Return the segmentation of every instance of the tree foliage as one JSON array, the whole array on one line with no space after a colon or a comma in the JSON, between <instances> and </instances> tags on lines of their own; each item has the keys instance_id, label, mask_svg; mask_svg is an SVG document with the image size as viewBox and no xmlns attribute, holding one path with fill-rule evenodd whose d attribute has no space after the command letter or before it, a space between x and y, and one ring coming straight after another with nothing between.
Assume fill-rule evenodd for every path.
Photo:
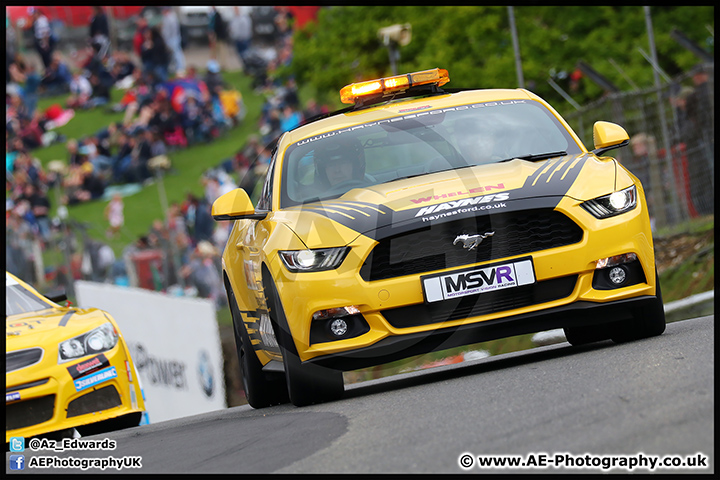
<instances>
[{"instance_id":1,"label":"tree foliage","mask_svg":"<svg viewBox=\"0 0 720 480\"><path fill-rule=\"evenodd\" d=\"M388 52L377 34L379 28L398 23L410 23L412 27L412 43L400 48L401 57L397 67L398 72L408 72L437 67L449 69L451 81L448 87L465 88L514 87L518 85L508 11L506 6L334 6L321 8L317 20L296 33L293 62L289 70L300 83L312 84L320 95L327 94L330 101L337 102L339 88L352 82L391 75ZM580 104L596 99L604 93L602 88L585 75L574 86L571 77L581 59L624 91L632 89L624 74L640 89L652 87L654 79L652 67L638 49L650 54L644 7L640 6L528 6L514 7L525 86L554 104L567 104L548 82L549 76ZM676 28L710 53L714 53L714 6L689 7L656 6L651 8L653 31L660 65L664 72L672 76L689 70L701 60L670 37L671 29Z\"/></svg>"}]
</instances>

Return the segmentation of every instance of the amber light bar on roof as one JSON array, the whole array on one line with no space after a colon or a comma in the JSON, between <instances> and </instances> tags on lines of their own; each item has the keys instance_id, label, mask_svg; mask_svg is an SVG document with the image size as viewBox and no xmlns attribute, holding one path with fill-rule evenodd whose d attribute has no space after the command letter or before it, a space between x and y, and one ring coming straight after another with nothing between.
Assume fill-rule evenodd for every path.
<instances>
[{"instance_id":1,"label":"amber light bar on roof","mask_svg":"<svg viewBox=\"0 0 720 480\"><path fill-rule=\"evenodd\" d=\"M411 87L426 84L435 84L439 87L449 82L448 70L436 68L417 72L355 83L343 87L340 91L341 101L347 104L354 104L358 98L380 94L388 94L393 92L405 90Z\"/></svg>"}]
</instances>

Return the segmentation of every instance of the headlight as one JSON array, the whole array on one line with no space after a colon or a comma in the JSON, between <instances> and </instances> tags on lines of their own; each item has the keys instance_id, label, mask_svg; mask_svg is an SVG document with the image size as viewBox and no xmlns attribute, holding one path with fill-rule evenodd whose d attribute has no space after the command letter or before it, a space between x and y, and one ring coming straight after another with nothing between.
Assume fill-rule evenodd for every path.
<instances>
[{"instance_id":1,"label":"headlight","mask_svg":"<svg viewBox=\"0 0 720 480\"><path fill-rule=\"evenodd\" d=\"M62 363L77 358L88 355L100 353L111 349L118 343L118 334L111 323L106 323L91 331L73 338L64 341L59 344L58 363Z\"/></svg>"},{"instance_id":2,"label":"headlight","mask_svg":"<svg viewBox=\"0 0 720 480\"><path fill-rule=\"evenodd\" d=\"M634 208L637 203L637 195L636 188L634 185L623 190L591 200L582 203L581 206L597 218L601 219L611 217L628 211Z\"/></svg>"},{"instance_id":3,"label":"headlight","mask_svg":"<svg viewBox=\"0 0 720 480\"><path fill-rule=\"evenodd\" d=\"M280 257L290 272L314 272L335 269L342 263L350 248L348 247L291 251L279 251Z\"/></svg>"}]
</instances>

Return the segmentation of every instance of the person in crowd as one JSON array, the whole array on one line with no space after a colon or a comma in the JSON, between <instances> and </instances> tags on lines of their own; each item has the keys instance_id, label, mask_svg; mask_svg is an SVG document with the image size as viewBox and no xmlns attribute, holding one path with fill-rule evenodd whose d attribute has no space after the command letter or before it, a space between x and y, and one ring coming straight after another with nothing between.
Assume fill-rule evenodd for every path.
<instances>
[{"instance_id":1,"label":"person in crowd","mask_svg":"<svg viewBox=\"0 0 720 480\"><path fill-rule=\"evenodd\" d=\"M168 76L168 71L169 57L167 52L167 48L160 32L155 26L144 30L143 37L143 42L141 46L141 58L143 67L143 71L151 80L152 85L166 81Z\"/></svg>"},{"instance_id":2,"label":"person in crowd","mask_svg":"<svg viewBox=\"0 0 720 480\"><path fill-rule=\"evenodd\" d=\"M133 149L130 155L130 162L127 168L126 172L128 179L131 183L142 183L153 177L148 166L148 162L151 157L151 143L146 132L148 128L142 128L137 132L138 136Z\"/></svg>"},{"instance_id":3,"label":"person in crowd","mask_svg":"<svg viewBox=\"0 0 720 480\"><path fill-rule=\"evenodd\" d=\"M41 79L40 85L44 94L49 95L58 95L66 93L70 91L70 86L73 76L67 64L63 61L59 52L55 52L52 57L51 63L45 71L44 75Z\"/></svg>"},{"instance_id":4,"label":"person in crowd","mask_svg":"<svg viewBox=\"0 0 720 480\"><path fill-rule=\"evenodd\" d=\"M322 112L321 108L317 103L316 99L310 98L306 103L305 109L303 111L303 122L306 122L321 114Z\"/></svg>"},{"instance_id":5,"label":"person in crowd","mask_svg":"<svg viewBox=\"0 0 720 480\"><path fill-rule=\"evenodd\" d=\"M79 142L75 139L68 139L66 143L66 148L68 156L68 165L79 165L81 162L81 156L79 152Z\"/></svg>"},{"instance_id":6,"label":"person in crowd","mask_svg":"<svg viewBox=\"0 0 720 480\"><path fill-rule=\"evenodd\" d=\"M38 92L41 82L41 77L36 71L35 65L32 62L27 65L25 73L25 82L23 88L22 95L23 101L26 106L28 116L31 117L34 115L38 101Z\"/></svg>"},{"instance_id":7,"label":"person in crowd","mask_svg":"<svg viewBox=\"0 0 720 480\"><path fill-rule=\"evenodd\" d=\"M106 233L107 238L115 238L120 232L124 224L124 204L122 197L119 193L115 193L110 201L104 209L104 214L109 223L109 227Z\"/></svg>"},{"instance_id":8,"label":"person in crowd","mask_svg":"<svg viewBox=\"0 0 720 480\"><path fill-rule=\"evenodd\" d=\"M211 53L210 52L211 59L217 60L222 67L225 68L226 64L228 33L227 23L215 6L212 6L208 25L208 36Z\"/></svg>"},{"instance_id":9,"label":"person in crowd","mask_svg":"<svg viewBox=\"0 0 720 480\"><path fill-rule=\"evenodd\" d=\"M205 298L209 298L216 302L217 306L222 306L225 298L223 284L217 267L217 263L220 253L216 247L208 240L202 240L198 244L189 265L185 265L181 270L181 275L191 284L196 288L200 297Z\"/></svg>"},{"instance_id":10,"label":"person in crowd","mask_svg":"<svg viewBox=\"0 0 720 480\"><path fill-rule=\"evenodd\" d=\"M195 97L189 96L186 101L181 116L181 124L184 130L186 138L188 139L189 143L196 143L203 140L200 127L202 121L201 114L201 110Z\"/></svg>"},{"instance_id":11,"label":"person in crowd","mask_svg":"<svg viewBox=\"0 0 720 480\"><path fill-rule=\"evenodd\" d=\"M22 54L18 53L12 56L8 55L6 57L6 95L15 96L21 96L23 91L22 86L26 80L25 72L26 68L26 61Z\"/></svg>"},{"instance_id":12,"label":"person in crowd","mask_svg":"<svg viewBox=\"0 0 720 480\"><path fill-rule=\"evenodd\" d=\"M135 32L133 36L133 50L137 57L140 58L142 57L142 44L144 43L145 35L145 30L150 28L147 21L145 17L141 15L136 21L136 28Z\"/></svg>"},{"instance_id":13,"label":"person in crowd","mask_svg":"<svg viewBox=\"0 0 720 480\"><path fill-rule=\"evenodd\" d=\"M280 126L280 130L284 132L294 129L302 123L302 117L301 113L295 110L287 103L283 109L281 122Z\"/></svg>"},{"instance_id":14,"label":"person in crowd","mask_svg":"<svg viewBox=\"0 0 720 480\"><path fill-rule=\"evenodd\" d=\"M88 101L85 105L86 108L93 108L99 106L106 105L110 99L110 89L106 82L103 81L98 74L93 73L90 78L89 81L92 87L92 92Z\"/></svg>"},{"instance_id":15,"label":"person in crowd","mask_svg":"<svg viewBox=\"0 0 720 480\"><path fill-rule=\"evenodd\" d=\"M50 237L50 221L48 217L51 205L48 196L42 189L38 187L39 183L30 182L25 185L23 194L19 200L26 200L34 217L43 241L47 242Z\"/></svg>"},{"instance_id":16,"label":"person in crowd","mask_svg":"<svg viewBox=\"0 0 720 480\"><path fill-rule=\"evenodd\" d=\"M185 71L185 58L182 47L180 24L173 7L165 6L161 8L163 16L161 34L168 48L172 53L172 61L174 72L179 75Z\"/></svg>"},{"instance_id":17,"label":"person in crowd","mask_svg":"<svg viewBox=\"0 0 720 480\"><path fill-rule=\"evenodd\" d=\"M245 55L247 51L251 47L252 39L252 20L250 16L238 6L234 6L234 15L229 24L229 36L235 48L244 70Z\"/></svg>"},{"instance_id":18,"label":"person in crowd","mask_svg":"<svg viewBox=\"0 0 720 480\"><path fill-rule=\"evenodd\" d=\"M105 186L100 178L94 174L92 163L87 161L80 165L76 165L70 166L68 175L65 180L64 185L66 193L63 199L63 203L70 205L81 203L96 199L101 198L104 193Z\"/></svg>"},{"instance_id":19,"label":"person in crowd","mask_svg":"<svg viewBox=\"0 0 720 480\"><path fill-rule=\"evenodd\" d=\"M99 61L103 61L107 58L110 48L110 29L108 19L102 6L96 5L92 7L93 9L93 14L90 21L89 30L89 39L94 51L94 54Z\"/></svg>"},{"instance_id":20,"label":"person in crowd","mask_svg":"<svg viewBox=\"0 0 720 480\"><path fill-rule=\"evenodd\" d=\"M112 182L117 184L124 183L129 175L128 170L132 158L131 155L135 145L135 139L122 130L119 136L116 154L112 158Z\"/></svg>"},{"instance_id":21,"label":"person in crowd","mask_svg":"<svg viewBox=\"0 0 720 480\"><path fill-rule=\"evenodd\" d=\"M30 208L26 200L14 206L9 212L6 225L6 256L7 270L20 276L24 279L32 283L35 281L35 273L33 253L33 246L35 234L31 223L24 218L26 213Z\"/></svg>"},{"instance_id":22,"label":"person in crowd","mask_svg":"<svg viewBox=\"0 0 720 480\"><path fill-rule=\"evenodd\" d=\"M98 139L95 137L90 137L83 140L81 145L78 150L81 155L85 155L87 159L93 166L94 174L105 180L109 179L111 177L112 167L112 159L105 155L101 154L97 146Z\"/></svg>"},{"instance_id":23,"label":"person in crowd","mask_svg":"<svg viewBox=\"0 0 720 480\"><path fill-rule=\"evenodd\" d=\"M212 59L207 62L207 72L203 79L211 96L217 98L220 92L226 85L223 76L222 76L220 64L215 60Z\"/></svg>"},{"instance_id":24,"label":"person in crowd","mask_svg":"<svg viewBox=\"0 0 720 480\"><path fill-rule=\"evenodd\" d=\"M56 47L56 40L53 34L48 18L35 7L29 7L28 10L31 15L32 22L30 25L33 31L34 46L42 61L44 68L47 68L51 63L53 53Z\"/></svg>"},{"instance_id":25,"label":"person in crowd","mask_svg":"<svg viewBox=\"0 0 720 480\"><path fill-rule=\"evenodd\" d=\"M123 50L119 50L113 53L109 62L110 68L110 75L115 88L127 89L133 86L135 81L134 73L138 70L135 64L130 57L129 53Z\"/></svg>"},{"instance_id":26,"label":"person in crowd","mask_svg":"<svg viewBox=\"0 0 720 480\"><path fill-rule=\"evenodd\" d=\"M66 102L67 107L72 108L85 108L93 92L93 87L89 80L79 70L75 70L70 84L70 94Z\"/></svg>"},{"instance_id":27,"label":"person in crowd","mask_svg":"<svg viewBox=\"0 0 720 480\"><path fill-rule=\"evenodd\" d=\"M160 132L156 129L149 129L145 132L150 136L151 145L150 143L151 158L154 157L167 154L167 147Z\"/></svg>"}]
</instances>

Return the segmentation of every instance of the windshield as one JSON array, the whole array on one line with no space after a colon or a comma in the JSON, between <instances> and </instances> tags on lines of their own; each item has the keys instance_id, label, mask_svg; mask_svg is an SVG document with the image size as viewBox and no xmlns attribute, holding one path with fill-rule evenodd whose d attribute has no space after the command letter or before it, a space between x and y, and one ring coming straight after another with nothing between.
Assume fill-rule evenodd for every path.
<instances>
[{"instance_id":1,"label":"windshield","mask_svg":"<svg viewBox=\"0 0 720 480\"><path fill-rule=\"evenodd\" d=\"M6 317L8 316L44 310L56 306L51 303L45 302L25 289L20 284L6 285Z\"/></svg>"},{"instance_id":2,"label":"windshield","mask_svg":"<svg viewBox=\"0 0 720 480\"><path fill-rule=\"evenodd\" d=\"M287 207L321 199L335 198L354 188L375 185L413 176L476 165L495 163L521 157L551 153L555 156L582 153L581 149L550 111L541 104L530 100L510 100L499 102L489 102L411 113L404 116L359 125L302 140L286 149L283 169L281 207Z\"/></svg>"}]
</instances>

